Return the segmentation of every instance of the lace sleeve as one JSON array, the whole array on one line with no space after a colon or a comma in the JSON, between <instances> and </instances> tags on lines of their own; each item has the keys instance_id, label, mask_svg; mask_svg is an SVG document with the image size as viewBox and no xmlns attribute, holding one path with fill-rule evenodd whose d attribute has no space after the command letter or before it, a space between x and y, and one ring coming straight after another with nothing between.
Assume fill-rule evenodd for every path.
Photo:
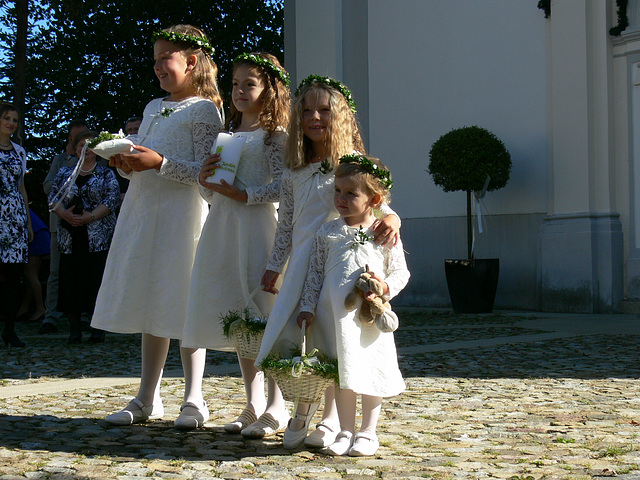
<instances>
[{"instance_id":1,"label":"lace sleeve","mask_svg":"<svg viewBox=\"0 0 640 480\"><path fill-rule=\"evenodd\" d=\"M389 291L385 298L390 299L396 296L406 285L410 277L410 273L408 269L401 240L399 240L397 244L389 248L386 257L385 271L386 276L385 280L389 287Z\"/></svg>"},{"instance_id":2,"label":"lace sleeve","mask_svg":"<svg viewBox=\"0 0 640 480\"><path fill-rule=\"evenodd\" d=\"M195 114L196 116L193 121L192 134L194 154L193 160L175 159L164 157L159 173L161 175L176 181L190 185L196 185L198 182L198 177L202 163L209 154L216 137L222 127L222 123L219 111L214 104L207 102L202 102L204 108L199 112ZM194 107L199 108L200 104Z\"/></svg>"},{"instance_id":3,"label":"lace sleeve","mask_svg":"<svg viewBox=\"0 0 640 480\"><path fill-rule=\"evenodd\" d=\"M324 266L326 262L327 255L326 242L326 236L321 229L314 238L308 270L302 293L300 304L300 311L314 313L315 311L322 287L324 278Z\"/></svg>"},{"instance_id":4,"label":"lace sleeve","mask_svg":"<svg viewBox=\"0 0 640 480\"><path fill-rule=\"evenodd\" d=\"M266 155L272 180L269 184L253 187L249 187L246 191L248 196L247 205L273 202L277 202L280 196L281 180L283 169L283 152L286 133L278 132L272 138L269 144L265 145Z\"/></svg>"},{"instance_id":5,"label":"lace sleeve","mask_svg":"<svg viewBox=\"0 0 640 480\"><path fill-rule=\"evenodd\" d=\"M290 253L292 242L294 202L293 187L288 169L282 175L281 183L280 200L278 215L278 223L272 253L266 269L278 272L282 272Z\"/></svg>"}]
</instances>

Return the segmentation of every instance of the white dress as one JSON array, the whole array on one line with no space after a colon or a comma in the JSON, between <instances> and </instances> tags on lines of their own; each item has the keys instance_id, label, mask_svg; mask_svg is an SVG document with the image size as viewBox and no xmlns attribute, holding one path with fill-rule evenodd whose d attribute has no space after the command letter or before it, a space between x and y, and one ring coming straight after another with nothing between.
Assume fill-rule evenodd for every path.
<instances>
[{"instance_id":1,"label":"white dress","mask_svg":"<svg viewBox=\"0 0 640 480\"><path fill-rule=\"evenodd\" d=\"M196 96L179 102L172 102L161 99L152 100L145 108L143 120L140 127L138 144L151 148L164 156L160 171L153 169L128 175L130 183L118 218L92 320L92 327L119 333L146 333L165 338L181 338L184 324L190 276L198 240L207 212L206 204L199 194L197 184L200 168L222 126L221 115L213 102Z\"/></svg>"},{"instance_id":2,"label":"white dress","mask_svg":"<svg viewBox=\"0 0 640 480\"><path fill-rule=\"evenodd\" d=\"M296 322L302 290L306 277L313 240L316 233L323 224L339 217L333 203L334 189L334 171L323 173L321 163L312 163L297 170L285 169L282 178L277 232L267 269L280 272L287 266L282 285L272 308L256 362L257 366L271 353L289 356L291 349L300 345L300 329ZM394 213L388 206L383 205L382 210L385 215ZM311 339L316 331L311 327L307 333Z\"/></svg>"},{"instance_id":3,"label":"white dress","mask_svg":"<svg viewBox=\"0 0 640 480\"><path fill-rule=\"evenodd\" d=\"M282 156L285 132L277 132L266 146L264 142L266 132L260 129L250 132L238 132L233 135L246 138L234 183L236 187L246 190L248 197L247 203L242 203L200 186L200 193L212 205L202 232L196 254L191 280L186 321L181 344L186 347L202 347L221 350L233 350L233 346L223 334L220 318L231 310L241 311L246 307L251 291L260 286L274 240L277 223L275 203L279 200L281 175L283 170ZM268 316L276 296L260 290L249 306L253 313L262 316Z\"/></svg>"},{"instance_id":4,"label":"white dress","mask_svg":"<svg viewBox=\"0 0 640 480\"><path fill-rule=\"evenodd\" d=\"M315 237L308 273L301 300L301 311L316 313L310 329L324 334L315 336L316 343L310 342L309 348L315 348L338 360L340 388L352 390L359 394L384 397L395 396L406 389L398 365L393 332L382 332L374 325L363 325L358 316L359 301L356 309L347 311L344 305L345 298L353 290L357 277L367 269L382 277L388 285L390 291L384 298L391 299L406 285L410 276L400 240L394 247L382 247L374 243L371 230L366 230L367 239L363 239L358 233L358 227L349 227L341 217L322 226Z\"/></svg>"}]
</instances>

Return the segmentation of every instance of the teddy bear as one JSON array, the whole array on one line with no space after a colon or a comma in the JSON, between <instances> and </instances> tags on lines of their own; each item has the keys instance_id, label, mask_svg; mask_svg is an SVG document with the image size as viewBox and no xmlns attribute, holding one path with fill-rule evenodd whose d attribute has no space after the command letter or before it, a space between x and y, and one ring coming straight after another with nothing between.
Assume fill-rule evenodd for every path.
<instances>
[{"instance_id":1,"label":"teddy bear","mask_svg":"<svg viewBox=\"0 0 640 480\"><path fill-rule=\"evenodd\" d=\"M359 314L359 318L362 323L366 325L371 325L375 323L379 330L384 332L395 331L398 325L398 320L396 315L391 309L389 302L382 297L384 288L381 282L373 278L367 266L365 272L361 273L356 280L354 288L347 296L344 303L347 310L353 310L357 305L357 300L359 296L362 300ZM377 296L372 300L365 300L365 294L371 291Z\"/></svg>"}]
</instances>

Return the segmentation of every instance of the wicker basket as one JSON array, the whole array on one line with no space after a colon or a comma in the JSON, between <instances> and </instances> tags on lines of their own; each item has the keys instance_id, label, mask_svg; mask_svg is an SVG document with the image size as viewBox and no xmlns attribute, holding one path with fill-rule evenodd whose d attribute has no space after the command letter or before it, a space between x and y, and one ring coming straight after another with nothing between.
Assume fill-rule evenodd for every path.
<instances>
[{"instance_id":1,"label":"wicker basket","mask_svg":"<svg viewBox=\"0 0 640 480\"><path fill-rule=\"evenodd\" d=\"M311 371L304 371L298 376L293 376L291 372L278 369L266 369L265 373L272 377L278 385L282 393L285 400L296 403L317 403L321 400L326 389L333 383L332 379L317 374ZM303 322L301 332L301 353L303 356L306 352L306 338L305 331L307 322Z\"/></svg>"},{"instance_id":2,"label":"wicker basket","mask_svg":"<svg viewBox=\"0 0 640 480\"><path fill-rule=\"evenodd\" d=\"M244 327L246 320L244 319L240 319L233 322L229 328L229 338L236 349L240 357L251 359L256 359L259 353L264 332L264 330L255 332L253 331L247 331ZM250 295L247 301L247 305L245 308L246 312L254 297L262 288L262 286L258 286Z\"/></svg>"},{"instance_id":3,"label":"wicker basket","mask_svg":"<svg viewBox=\"0 0 640 480\"><path fill-rule=\"evenodd\" d=\"M231 325L230 332L231 340L240 357L251 359L256 359L259 353L264 332L265 331L250 333L241 328L241 324L244 323L244 320L238 320Z\"/></svg>"}]
</instances>

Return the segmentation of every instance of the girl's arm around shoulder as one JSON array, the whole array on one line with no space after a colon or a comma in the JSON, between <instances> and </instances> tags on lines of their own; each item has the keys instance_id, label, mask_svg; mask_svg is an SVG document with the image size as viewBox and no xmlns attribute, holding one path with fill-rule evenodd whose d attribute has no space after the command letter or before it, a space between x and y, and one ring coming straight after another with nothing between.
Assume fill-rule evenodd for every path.
<instances>
[{"instance_id":1,"label":"girl's arm around shoulder","mask_svg":"<svg viewBox=\"0 0 640 480\"><path fill-rule=\"evenodd\" d=\"M376 243L383 246L388 246L393 245L399 241L400 237L399 232L401 224L399 215L390 208L388 204L383 203L379 210L378 220L373 228L375 244Z\"/></svg>"}]
</instances>

